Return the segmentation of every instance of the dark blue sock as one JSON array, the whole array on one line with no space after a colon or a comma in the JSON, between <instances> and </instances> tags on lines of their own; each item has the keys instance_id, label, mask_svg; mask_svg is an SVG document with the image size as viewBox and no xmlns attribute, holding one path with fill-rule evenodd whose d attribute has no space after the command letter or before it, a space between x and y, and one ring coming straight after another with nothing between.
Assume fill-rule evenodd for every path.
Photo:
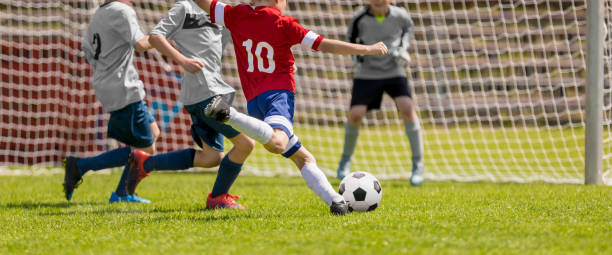
<instances>
[{"instance_id":1,"label":"dark blue sock","mask_svg":"<svg viewBox=\"0 0 612 255\"><path fill-rule=\"evenodd\" d=\"M193 162L195 153L195 149L182 149L184 150L173 151L168 153L152 155L145 161L144 166L146 172L150 172L153 170L180 170L187 169L193 167Z\"/></svg>"},{"instance_id":2,"label":"dark blue sock","mask_svg":"<svg viewBox=\"0 0 612 255\"><path fill-rule=\"evenodd\" d=\"M104 169L125 165L128 160L131 151L130 147L122 147L106 152L94 157L78 159L77 164L78 168L82 175L83 174L90 170L95 170L93 171Z\"/></svg>"},{"instance_id":3,"label":"dark blue sock","mask_svg":"<svg viewBox=\"0 0 612 255\"><path fill-rule=\"evenodd\" d=\"M221 162L219 168L216 180L214 184L213 189L211 193L211 197L215 197L229 192L229 190L241 171L242 165L231 161L226 154Z\"/></svg>"},{"instance_id":4,"label":"dark blue sock","mask_svg":"<svg viewBox=\"0 0 612 255\"><path fill-rule=\"evenodd\" d=\"M126 186L127 182L127 177L129 170L129 163L126 163L121 177L118 184L117 188L115 192L118 196L126 196L127 194L127 190Z\"/></svg>"}]
</instances>

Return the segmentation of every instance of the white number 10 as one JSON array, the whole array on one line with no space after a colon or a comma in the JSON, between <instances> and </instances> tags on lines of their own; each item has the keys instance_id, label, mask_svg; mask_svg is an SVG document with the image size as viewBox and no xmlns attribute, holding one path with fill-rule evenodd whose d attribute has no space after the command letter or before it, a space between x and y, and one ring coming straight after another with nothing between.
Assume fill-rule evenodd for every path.
<instances>
[{"instance_id":1,"label":"white number 10","mask_svg":"<svg viewBox=\"0 0 612 255\"><path fill-rule=\"evenodd\" d=\"M273 59L274 53L272 46L268 43L263 41L258 43L257 42L257 46L255 50L255 56L257 57L257 61L258 71L268 73L273 73L275 69L275 63ZM253 55L252 51L253 41L249 39L241 43L246 49L248 56L248 67L247 72L254 72ZM264 69L264 63L263 59L261 55L263 48L266 48L267 52L268 67Z\"/></svg>"}]
</instances>

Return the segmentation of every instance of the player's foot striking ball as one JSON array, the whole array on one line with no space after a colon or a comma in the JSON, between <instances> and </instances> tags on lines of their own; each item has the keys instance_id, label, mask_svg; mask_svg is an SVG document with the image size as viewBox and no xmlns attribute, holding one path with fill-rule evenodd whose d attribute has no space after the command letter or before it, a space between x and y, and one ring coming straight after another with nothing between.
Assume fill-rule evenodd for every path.
<instances>
[{"instance_id":1,"label":"player's foot striking ball","mask_svg":"<svg viewBox=\"0 0 612 255\"><path fill-rule=\"evenodd\" d=\"M343 200L344 201L336 202L332 202L331 206L330 207L330 212L335 215L345 215L348 211L348 206L347 202Z\"/></svg>"}]
</instances>

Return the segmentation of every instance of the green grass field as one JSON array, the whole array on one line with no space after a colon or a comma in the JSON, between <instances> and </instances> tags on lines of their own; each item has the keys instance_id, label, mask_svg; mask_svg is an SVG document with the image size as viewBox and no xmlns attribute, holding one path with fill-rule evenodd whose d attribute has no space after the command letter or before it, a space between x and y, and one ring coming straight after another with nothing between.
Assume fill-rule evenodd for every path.
<instances>
[{"instance_id":1,"label":"green grass field","mask_svg":"<svg viewBox=\"0 0 612 255\"><path fill-rule=\"evenodd\" d=\"M61 188L62 176L0 176L0 254L201 254L507 254L612 254L612 191L606 186L427 182L421 187L411 187L407 181L383 181L383 202L375 212L356 213L343 217L331 216L327 208L306 186L301 178L272 178L240 176L231 192L242 196L241 202L248 210L205 210L204 199L215 178L215 174L173 173L155 173L140 184L139 194L154 201L151 205L123 204L108 205L107 200L117 181L118 175L87 175L83 184L76 191L72 202L65 202Z\"/></svg>"}]
</instances>

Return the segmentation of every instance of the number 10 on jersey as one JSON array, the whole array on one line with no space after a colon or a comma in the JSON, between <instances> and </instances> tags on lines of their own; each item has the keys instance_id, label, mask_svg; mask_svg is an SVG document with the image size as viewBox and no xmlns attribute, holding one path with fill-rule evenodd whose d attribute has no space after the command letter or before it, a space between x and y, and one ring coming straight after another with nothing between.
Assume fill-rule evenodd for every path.
<instances>
[{"instance_id":1,"label":"number 10 on jersey","mask_svg":"<svg viewBox=\"0 0 612 255\"><path fill-rule=\"evenodd\" d=\"M270 44L264 41L257 43L254 55L257 57L257 67L260 72L269 73L273 73L275 69L275 63L273 58L274 54L274 50ZM254 60L252 50L253 42L250 38L242 43L242 46L244 46L248 55L248 67L247 72L254 72ZM268 61L268 67L265 69L264 64L263 57L261 56L263 48L265 48L267 52L266 57Z\"/></svg>"}]
</instances>

